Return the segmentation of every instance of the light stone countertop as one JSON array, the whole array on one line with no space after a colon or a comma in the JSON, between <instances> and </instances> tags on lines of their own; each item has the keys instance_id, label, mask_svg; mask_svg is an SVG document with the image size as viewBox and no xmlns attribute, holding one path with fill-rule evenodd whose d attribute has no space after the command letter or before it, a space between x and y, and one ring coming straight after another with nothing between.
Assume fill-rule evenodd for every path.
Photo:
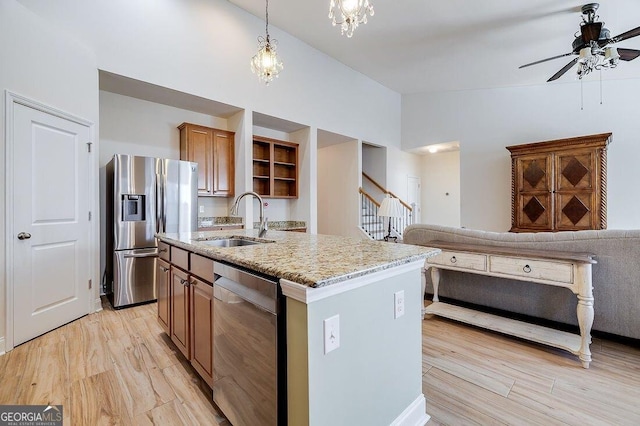
<instances>
[{"instance_id":1,"label":"light stone countertop","mask_svg":"<svg viewBox=\"0 0 640 426\"><path fill-rule=\"evenodd\" d=\"M327 235L318 235L281 231L269 231L264 238L258 238L258 230L224 230L174 234L157 234L158 238L167 243L205 256L217 260L223 261L267 275L288 280L311 287L322 287L415 261L424 259L438 254L441 250L433 248ZM207 240L233 237L263 241L269 243L235 247L215 247L204 244L201 240Z\"/></svg>"},{"instance_id":2,"label":"light stone countertop","mask_svg":"<svg viewBox=\"0 0 640 426\"><path fill-rule=\"evenodd\" d=\"M268 228L271 230L299 230L306 229L306 221L298 221L288 220L286 221L268 221ZM253 227L255 229L259 229L260 225L260 222L254 222Z\"/></svg>"},{"instance_id":3,"label":"light stone countertop","mask_svg":"<svg viewBox=\"0 0 640 426\"><path fill-rule=\"evenodd\" d=\"M241 217L227 216L221 216L217 217L198 217L198 229L216 227L235 227L240 225L244 225ZM268 221L268 228L274 230L299 230L306 229L306 221L299 221L287 220L285 221ZM258 229L260 225L260 222L253 222L253 229Z\"/></svg>"}]
</instances>

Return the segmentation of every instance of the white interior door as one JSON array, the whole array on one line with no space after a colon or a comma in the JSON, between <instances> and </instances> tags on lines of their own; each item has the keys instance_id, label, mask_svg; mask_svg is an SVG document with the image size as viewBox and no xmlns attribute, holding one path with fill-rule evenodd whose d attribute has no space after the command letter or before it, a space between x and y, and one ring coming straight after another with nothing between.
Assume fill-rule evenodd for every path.
<instances>
[{"instance_id":1,"label":"white interior door","mask_svg":"<svg viewBox=\"0 0 640 426\"><path fill-rule=\"evenodd\" d=\"M407 203L413 207L414 207L413 216L412 214L413 223L421 223L421 181L419 177L412 176L408 176L408 198Z\"/></svg>"},{"instance_id":2,"label":"white interior door","mask_svg":"<svg viewBox=\"0 0 640 426\"><path fill-rule=\"evenodd\" d=\"M89 155L87 147L91 131L89 127L15 103L13 111L13 168L12 203L13 233L7 237L12 238L13 304L13 346L17 345L89 313L91 292L89 288L90 270L90 229L89 220L90 202Z\"/></svg>"}]
</instances>

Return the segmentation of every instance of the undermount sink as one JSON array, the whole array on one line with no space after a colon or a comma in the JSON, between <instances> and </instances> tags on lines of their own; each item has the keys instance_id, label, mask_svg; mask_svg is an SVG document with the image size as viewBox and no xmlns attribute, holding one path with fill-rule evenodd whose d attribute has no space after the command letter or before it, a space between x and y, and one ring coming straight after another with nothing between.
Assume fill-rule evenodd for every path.
<instances>
[{"instance_id":1,"label":"undermount sink","mask_svg":"<svg viewBox=\"0 0 640 426\"><path fill-rule=\"evenodd\" d=\"M252 245L261 244L264 242L245 239L235 238L227 238L229 239L224 239L206 240L201 242L208 245L216 247L233 247Z\"/></svg>"}]
</instances>

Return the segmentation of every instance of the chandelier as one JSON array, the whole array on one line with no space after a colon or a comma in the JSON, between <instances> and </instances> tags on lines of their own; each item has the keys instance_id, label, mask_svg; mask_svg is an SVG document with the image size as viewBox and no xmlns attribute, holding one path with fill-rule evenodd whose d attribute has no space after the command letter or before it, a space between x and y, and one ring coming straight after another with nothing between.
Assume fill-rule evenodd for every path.
<instances>
[{"instance_id":1,"label":"chandelier","mask_svg":"<svg viewBox=\"0 0 640 426\"><path fill-rule=\"evenodd\" d=\"M594 70L600 70L604 68L615 68L619 62L620 56L616 47L611 47L601 48L596 41L591 41L590 46L581 49L579 53L577 73L577 76L580 80Z\"/></svg>"},{"instance_id":2,"label":"chandelier","mask_svg":"<svg viewBox=\"0 0 640 426\"><path fill-rule=\"evenodd\" d=\"M267 85L274 79L278 77L283 68L283 64L276 54L277 40L270 38L268 31L269 20L268 9L268 0L266 0L266 9L265 18L266 24L265 37L259 36L258 39L258 51L256 55L254 55L251 61L251 69L254 74L257 74L259 79Z\"/></svg>"},{"instance_id":3,"label":"chandelier","mask_svg":"<svg viewBox=\"0 0 640 426\"><path fill-rule=\"evenodd\" d=\"M370 16L374 16L374 11L373 7L369 2L369 0L331 0L328 17L332 20L332 25L335 26L339 24L341 27L341 34L346 33L347 37L351 38L353 33L360 23L367 24L367 12Z\"/></svg>"}]
</instances>

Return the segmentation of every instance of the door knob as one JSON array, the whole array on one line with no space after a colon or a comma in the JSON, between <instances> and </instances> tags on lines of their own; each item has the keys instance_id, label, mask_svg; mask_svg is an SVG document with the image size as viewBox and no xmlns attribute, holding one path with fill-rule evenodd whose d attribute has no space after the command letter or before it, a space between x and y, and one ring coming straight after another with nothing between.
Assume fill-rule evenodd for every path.
<instances>
[{"instance_id":1,"label":"door knob","mask_svg":"<svg viewBox=\"0 0 640 426\"><path fill-rule=\"evenodd\" d=\"M20 232L17 236L19 240L31 239L31 234L29 233L24 232Z\"/></svg>"}]
</instances>

